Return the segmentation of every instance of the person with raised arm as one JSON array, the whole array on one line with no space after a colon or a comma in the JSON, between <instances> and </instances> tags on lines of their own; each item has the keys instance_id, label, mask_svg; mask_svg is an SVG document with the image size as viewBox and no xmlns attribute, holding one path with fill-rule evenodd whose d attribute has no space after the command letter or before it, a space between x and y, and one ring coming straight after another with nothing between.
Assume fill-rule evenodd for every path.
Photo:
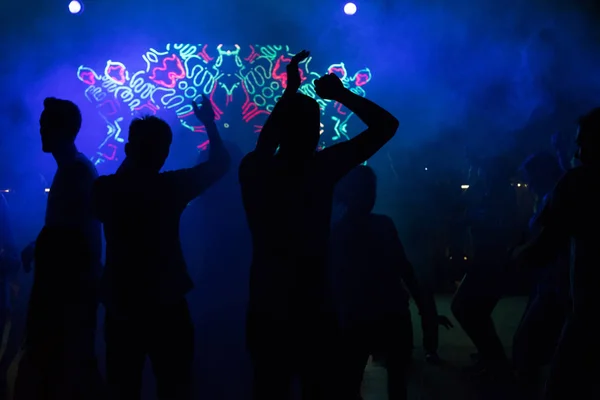
<instances>
[{"instance_id":1,"label":"person with raised arm","mask_svg":"<svg viewBox=\"0 0 600 400\"><path fill-rule=\"evenodd\" d=\"M336 339L336 317L327 299L327 258L334 187L338 180L353 168L371 157L395 135L399 125L398 120L384 109L346 89L340 79L332 73L314 81L316 92L322 99L337 101L356 114L367 126L367 130L348 141L317 152L320 133L320 107L314 99L296 92L300 85L298 64L308 57L309 52L302 52L293 58L288 67L288 87L261 132L256 148L243 159L239 171L244 205L253 240L253 257L250 274L250 290L247 320L247 344L254 366L254 400L280 400L288 397L292 378L299 376L303 397L307 399L325 399L336 398L339 382L325 371L328 362L322 359L335 357L332 349Z\"/></svg>"},{"instance_id":2,"label":"person with raised arm","mask_svg":"<svg viewBox=\"0 0 600 400\"><path fill-rule=\"evenodd\" d=\"M193 103L195 114L206 128L210 144L208 160L191 168L165 172L160 172L169 153L172 137L172 130L165 121L153 116L134 119L130 125L128 142L125 148L126 158L115 175L99 177L94 188L94 211L103 224L106 240L106 264L101 286L102 299L106 308L105 328L107 381L111 400L140 400L143 371L146 357L150 359L156 379L159 400L188 400L192 397L193 327L186 296L193 286L181 249L179 233L180 217L187 205L225 175L230 166L230 157L224 146L214 121L214 112L210 100L204 96L201 107Z\"/></svg>"}]
</instances>

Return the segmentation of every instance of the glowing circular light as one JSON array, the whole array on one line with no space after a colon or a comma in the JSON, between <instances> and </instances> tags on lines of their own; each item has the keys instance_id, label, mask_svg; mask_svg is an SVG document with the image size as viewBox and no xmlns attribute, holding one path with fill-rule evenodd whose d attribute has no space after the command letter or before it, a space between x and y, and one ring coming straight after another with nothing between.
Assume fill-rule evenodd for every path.
<instances>
[{"instance_id":1,"label":"glowing circular light","mask_svg":"<svg viewBox=\"0 0 600 400\"><path fill-rule=\"evenodd\" d=\"M75 0L74 0L70 2L68 6L70 13L75 14L80 13L82 10L82 6L80 2Z\"/></svg>"},{"instance_id":2,"label":"glowing circular light","mask_svg":"<svg viewBox=\"0 0 600 400\"><path fill-rule=\"evenodd\" d=\"M347 3L344 7L344 13L348 15L353 15L355 14L357 10L357 6L353 3Z\"/></svg>"}]
</instances>

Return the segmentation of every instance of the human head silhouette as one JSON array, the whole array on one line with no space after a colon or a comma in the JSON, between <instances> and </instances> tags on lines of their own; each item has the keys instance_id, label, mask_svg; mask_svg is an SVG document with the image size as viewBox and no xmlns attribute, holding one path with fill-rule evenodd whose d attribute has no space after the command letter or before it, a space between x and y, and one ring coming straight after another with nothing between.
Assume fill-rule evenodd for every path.
<instances>
[{"instance_id":1,"label":"human head silhouette","mask_svg":"<svg viewBox=\"0 0 600 400\"><path fill-rule=\"evenodd\" d=\"M280 146L279 153L289 158L302 159L311 157L315 152L319 142L320 134L320 108L317 102L308 96L298 93L294 93L290 98L286 99L281 111L283 115L280 117L282 121Z\"/></svg>"},{"instance_id":2,"label":"human head silhouette","mask_svg":"<svg viewBox=\"0 0 600 400\"><path fill-rule=\"evenodd\" d=\"M563 173L561 166L557 157L549 153L541 152L532 155L523 162L521 169L523 172L525 181L529 185L529 189L538 196L543 196L551 190L553 189Z\"/></svg>"},{"instance_id":3,"label":"human head silhouette","mask_svg":"<svg viewBox=\"0 0 600 400\"><path fill-rule=\"evenodd\" d=\"M49 97L44 100L44 109L39 119L43 153L52 153L65 147L73 144L78 133L81 127L82 120L81 113L78 107L71 101Z\"/></svg>"},{"instance_id":4,"label":"human head silhouette","mask_svg":"<svg viewBox=\"0 0 600 400\"><path fill-rule=\"evenodd\" d=\"M141 118L137 118L132 121L129 128L128 142L125 147L125 152L127 157L132 163L136 167L153 172L158 172L163 166L168 156L173 136L170 126L163 120L154 116L146 116Z\"/></svg>"},{"instance_id":5,"label":"human head silhouette","mask_svg":"<svg viewBox=\"0 0 600 400\"><path fill-rule=\"evenodd\" d=\"M338 184L336 190L336 199L346 207L347 213L355 215L360 214L362 215L370 213L374 207L376 201L377 179L376 175L372 168L364 165L360 165L355 168L346 175Z\"/></svg>"},{"instance_id":6,"label":"human head silhouette","mask_svg":"<svg viewBox=\"0 0 600 400\"><path fill-rule=\"evenodd\" d=\"M578 146L578 150L576 156L581 162L582 166L593 166L598 167L600 163L600 108L596 108L585 115L579 118L578 130L577 135L576 142Z\"/></svg>"}]
</instances>

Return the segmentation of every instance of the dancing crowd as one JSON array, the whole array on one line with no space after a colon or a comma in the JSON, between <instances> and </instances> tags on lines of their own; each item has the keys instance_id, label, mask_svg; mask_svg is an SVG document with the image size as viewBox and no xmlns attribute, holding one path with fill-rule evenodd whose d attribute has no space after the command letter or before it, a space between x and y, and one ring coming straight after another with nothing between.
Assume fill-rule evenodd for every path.
<instances>
[{"instance_id":1,"label":"dancing crowd","mask_svg":"<svg viewBox=\"0 0 600 400\"><path fill-rule=\"evenodd\" d=\"M205 126L209 141L208 160L189 168L162 172L174 136L168 123L152 115L131 121L124 160L114 174L99 177L94 165L74 144L83 120L78 107L70 101L47 97L39 122L43 151L55 157L57 169L49 191L43 230L19 255L8 224L6 200L0 202L0 328L10 323L10 281L20 267L34 272L22 345L13 363L18 372L7 397L16 400L133 400L140 399L145 358L151 361L159 400L193 399L194 326L187 298L193 288L180 241L180 219L187 206L237 166L240 190L252 244L245 342L254 370L252 396L255 400L289 399L296 380L304 400L360 399L363 372L370 356L383 362L388 372L389 399L405 399L414 338L408 299L413 298L420 313L427 362L438 364L438 326L453 328L450 319L438 314L432 292L419 283L391 217L374 213L378 177L365 163L396 135L400 122L375 103L348 90L334 73L314 81L315 93L323 99L338 102L359 117L368 128L348 141L318 151L321 109L315 100L298 92L301 82L299 64L310 56L306 50L295 55L287 67L287 87L262 128L255 148L236 166L217 129L211 101L205 97L193 106L196 117ZM478 250L491 268L468 271L453 300L452 313L478 350L470 374L511 375L526 386L539 381L542 366L551 364L543 395L546 400L573 397L594 398L598 353L593 327L596 227L600 221L595 189L600 185L600 108L580 118L576 142L578 166L566 168L556 156L539 152L525 160L522 169L531 192L539 199L530 223L530 238L507 255L523 269L535 271L535 288L514 339L511 365L490 316L501 295L499 259L491 259L510 215L480 218L486 229L495 231ZM97 311L101 303L105 309L106 371L101 374L96 357ZM333 204L343 206L344 214L332 223ZM502 203L502 194L488 190L486 197ZM106 243L104 264L102 232Z\"/></svg>"}]
</instances>

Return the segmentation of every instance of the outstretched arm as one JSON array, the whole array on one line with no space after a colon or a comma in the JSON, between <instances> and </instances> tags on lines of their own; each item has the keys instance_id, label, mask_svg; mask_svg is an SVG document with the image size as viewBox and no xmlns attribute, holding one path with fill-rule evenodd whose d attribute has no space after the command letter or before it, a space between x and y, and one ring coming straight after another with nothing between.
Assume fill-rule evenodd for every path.
<instances>
[{"instance_id":1,"label":"outstretched arm","mask_svg":"<svg viewBox=\"0 0 600 400\"><path fill-rule=\"evenodd\" d=\"M421 319L421 325L423 333L423 347L428 354L435 355L437 351L439 339L439 334L438 325L443 325L449 328L453 326L447 318L438 315L434 297L431 292L426 290L419 284L412 265L406 255L405 250L392 220L388 220L388 228L390 237L393 242L389 245L393 252L392 258L398 266L401 278L407 290L416 303Z\"/></svg>"},{"instance_id":2,"label":"outstretched arm","mask_svg":"<svg viewBox=\"0 0 600 400\"><path fill-rule=\"evenodd\" d=\"M279 145L279 135L282 130L282 108L288 98L297 92L301 84L301 78L299 70L299 63L309 57L310 53L304 50L294 56L286 67L287 77L287 85L281 98L277 103L262 128L258 138L255 153L262 156L269 157L275 153Z\"/></svg>"},{"instance_id":3,"label":"outstretched arm","mask_svg":"<svg viewBox=\"0 0 600 400\"><path fill-rule=\"evenodd\" d=\"M395 249L395 256L402 280L409 293L415 302L421 318L421 323L423 334L423 344L427 352L436 352L438 345L437 311L433 295L425 291L419 283L417 279L412 265L406 256L404 248L396 232Z\"/></svg>"},{"instance_id":4,"label":"outstretched arm","mask_svg":"<svg viewBox=\"0 0 600 400\"><path fill-rule=\"evenodd\" d=\"M186 205L191 201L224 176L229 170L231 162L230 156L225 147L214 120L214 111L210 101L207 97L203 96L202 106L198 107L196 103L193 103L194 109L196 116L205 126L209 142L209 151L208 160L193 167L166 173L175 175L176 189L182 203Z\"/></svg>"},{"instance_id":5,"label":"outstretched arm","mask_svg":"<svg viewBox=\"0 0 600 400\"><path fill-rule=\"evenodd\" d=\"M319 157L327 164L326 169L333 174L333 179L339 179L356 166L366 161L385 145L395 134L399 126L399 121L387 111L371 101L356 94L345 88L339 78L333 74L329 74L314 82L317 93L323 98L337 101L354 113L367 125L367 129L350 140L336 145L322 151Z\"/></svg>"}]
</instances>

